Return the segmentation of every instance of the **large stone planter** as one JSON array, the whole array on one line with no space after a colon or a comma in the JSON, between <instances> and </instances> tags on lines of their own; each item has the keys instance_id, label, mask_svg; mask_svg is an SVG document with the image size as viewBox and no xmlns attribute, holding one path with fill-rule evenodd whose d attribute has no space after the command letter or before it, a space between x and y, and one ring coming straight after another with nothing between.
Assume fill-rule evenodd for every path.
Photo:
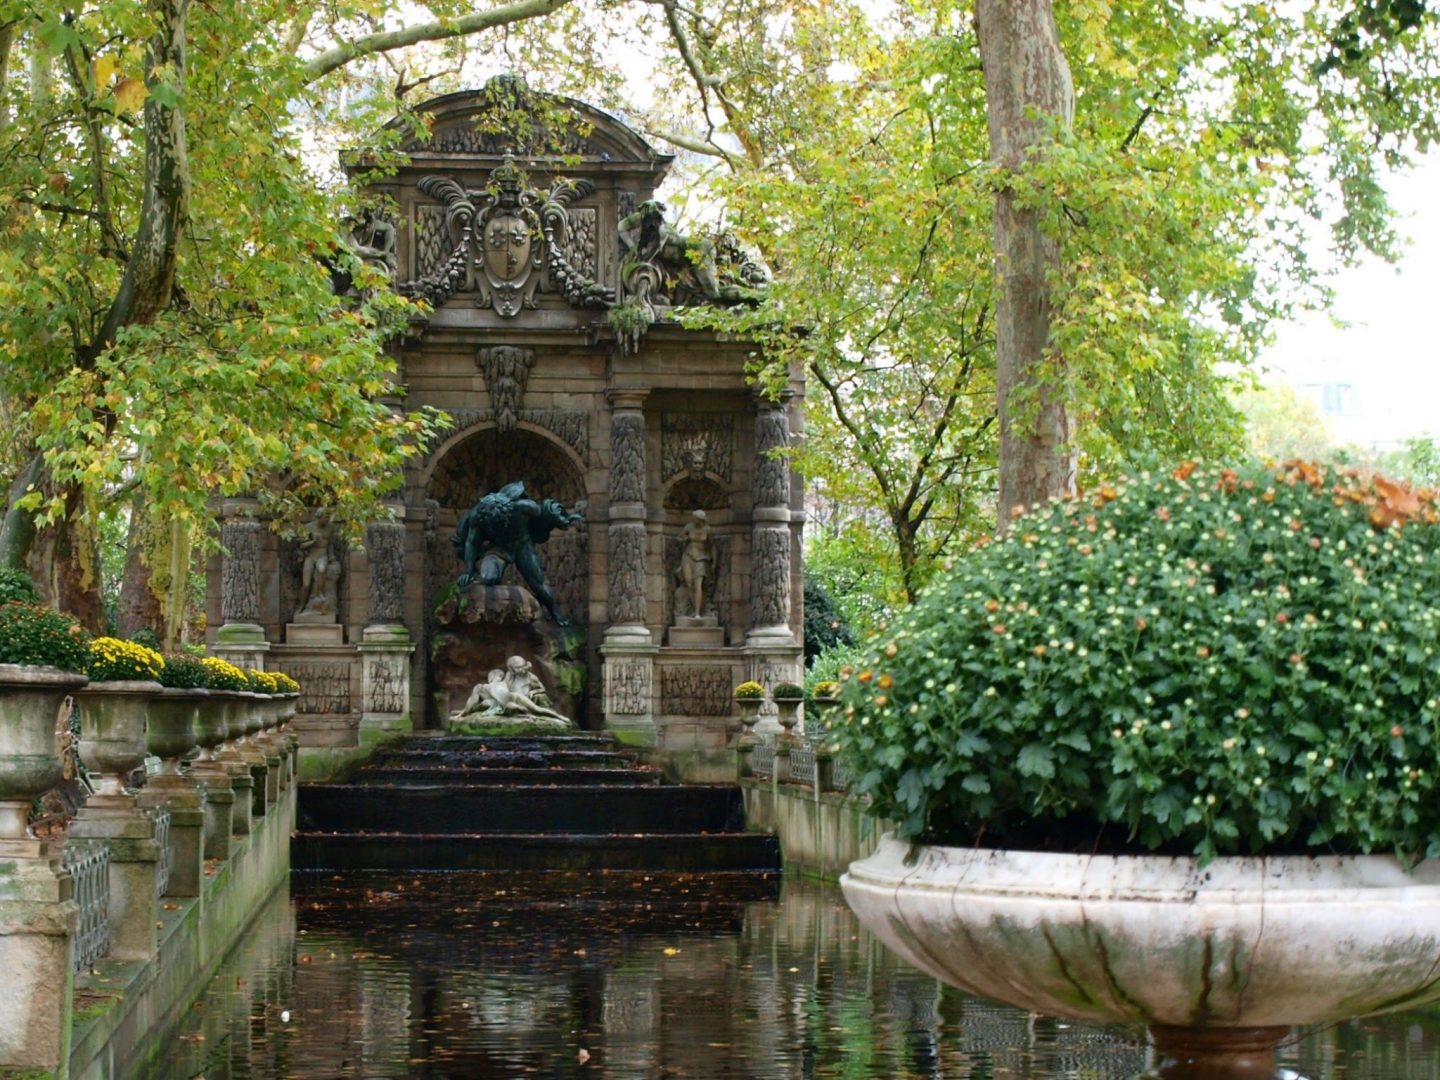
<instances>
[{"instance_id":1,"label":"large stone planter","mask_svg":"<svg viewBox=\"0 0 1440 1080\"><path fill-rule=\"evenodd\" d=\"M1149 1025L1163 1060L1152 1075L1165 1078L1274 1077L1273 1046L1294 1026L1412 1007L1440 996L1440 861L1429 860L1407 874L1391 856L1219 859L1202 869L1188 858L1084 856L921 846L908 864L911 847L887 834L872 857L853 863L840 882L848 903L868 929L913 965L965 991L1043 1013L1107 1022L1142 1022Z\"/></svg>"},{"instance_id":2,"label":"large stone planter","mask_svg":"<svg viewBox=\"0 0 1440 1080\"><path fill-rule=\"evenodd\" d=\"M25 838L31 801L60 782L64 769L56 745L57 722L64 699L86 683L86 676L53 668L0 664L0 838Z\"/></svg>"},{"instance_id":3,"label":"large stone planter","mask_svg":"<svg viewBox=\"0 0 1440 1080\"><path fill-rule=\"evenodd\" d=\"M125 777L143 764L146 753L146 714L149 701L164 690L158 682L126 679L126 681L90 682L77 696L81 729L79 749L82 762L89 769L101 775L100 795L121 795Z\"/></svg>"}]
</instances>

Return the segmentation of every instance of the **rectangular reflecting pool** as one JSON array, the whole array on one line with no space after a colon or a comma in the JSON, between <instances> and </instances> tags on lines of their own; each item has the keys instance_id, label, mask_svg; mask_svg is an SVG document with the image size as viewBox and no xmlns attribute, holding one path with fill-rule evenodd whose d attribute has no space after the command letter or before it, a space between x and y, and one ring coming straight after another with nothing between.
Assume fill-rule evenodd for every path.
<instances>
[{"instance_id":1,"label":"rectangular reflecting pool","mask_svg":"<svg viewBox=\"0 0 1440 1080\"><path fill-rule=\"evenodd\" d=\"M1056 1020L968 997L897 961L857 925L836 889L807 881L616 873L597 877L439 873L334 877L298 874L270 901L179 1028L159 1041L148 1076L167 1079L417 1077L729 1078L888 1077L1075 1080L1128 1080L1150 1063L1143 1030ZM1439 1010L1394 1015L1296 1034L1281 1052L1284 1064L1310 1080L1440 1080Z\"/></svg>"}]
</instances>

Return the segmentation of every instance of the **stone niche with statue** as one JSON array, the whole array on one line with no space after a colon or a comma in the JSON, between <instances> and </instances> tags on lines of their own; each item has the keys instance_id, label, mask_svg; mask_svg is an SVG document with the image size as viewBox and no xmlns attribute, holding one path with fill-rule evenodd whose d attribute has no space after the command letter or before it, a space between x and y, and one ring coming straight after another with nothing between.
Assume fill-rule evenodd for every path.
<instances>
[{"instance_id":1,"label":"stone niche with statue","mask_svg":"<svg viewBox=\"0 0 1440 1080\"><path fill-rule=\"evenodd\" d=\"M514 657L539 698L578 726L677 751L722 751L738 727L732 687L749 678L772 684L800 677L802 493L782 452L799 427L802 386L798 369L778 396L761 395L744 377L751 343L679 325L675 308L746 303L765 285L765 271L729 237L688 237L675 229L655 195L671 161L619 120L581 102L529 90L518 77L501 77L480 90L441 97L422 107L426 133L407 142L405 163L386 175L366 176L364 150L347 157L348 168L387 208L343 227L356 253L390 277L393 289L426 302L392 348L398 365L396 401L449 412L454 425L409 464L389 517L350 544L319 507L303 532L280 535L243 499L220 507L222 548L209 565L211 646L236 662L290 671L304 686L297 724L309 746L354 746L367 728L442 728L491 676L503 681ZM545 595L504 550L480 551L470 581L456 529L484 497L508 488L539 506L551 502L569 518L533 548ZM337 273L337 290L355 287Z\"/></svg>"}]
</instances>

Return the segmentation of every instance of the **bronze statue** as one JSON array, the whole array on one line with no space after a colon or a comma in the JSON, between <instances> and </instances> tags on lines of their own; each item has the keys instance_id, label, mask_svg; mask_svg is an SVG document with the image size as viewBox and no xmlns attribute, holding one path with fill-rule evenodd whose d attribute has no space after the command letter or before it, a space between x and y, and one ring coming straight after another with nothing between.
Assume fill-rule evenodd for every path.
<instances>
[{"instance_id":1,"label":"bronze statue","mask_svg":"<svg viewBox=\"0 0 1440 1080\"><path fill-rule=\"evenodd\" d=\"M507 566L513 563L528 587L559 626L569 625L556 609L554 596L546 584L535 546L546 542L554 530L566 528L583 521L583 515L569 512L555 499L546 499L539 502L526 497L523 482L514 482L482 497L459 521L451 542L466 568L458 582L462 589L478 579L484 585L498 584Z\"/></svg>"}]
</instances>

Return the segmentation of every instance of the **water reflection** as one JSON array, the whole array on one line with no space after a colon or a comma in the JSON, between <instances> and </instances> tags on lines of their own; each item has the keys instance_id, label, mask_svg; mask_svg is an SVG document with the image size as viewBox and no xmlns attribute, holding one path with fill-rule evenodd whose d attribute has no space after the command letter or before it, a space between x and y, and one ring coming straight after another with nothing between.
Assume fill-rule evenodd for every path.
<instances>
[{"instance_id":1,"label":"water reflection","mask_svg":"<svg viewBox=\"0 0 1440 1080\"><path fill-rule=\"evenodd\" d=\"M562 879L516 880L483 875L430 875L339 881L296 878L291 893L272 900L166 1049L152 1076L164 1078L509 1077L671 1078L910 1077L986 1080L1122 1080L1148 1064L1143 1031L1057 1021L968 998L899 963L856 924L835 889L786 880L779 901L758 898L774 886L739 893L712 879L673 881L614 874L603 896L585 895ZM1440 1025L1429 1013L1350 1023L1297 1037L1282 1058L1312 1080L1440 1080Z\"/></svg>"}]
</instances>

